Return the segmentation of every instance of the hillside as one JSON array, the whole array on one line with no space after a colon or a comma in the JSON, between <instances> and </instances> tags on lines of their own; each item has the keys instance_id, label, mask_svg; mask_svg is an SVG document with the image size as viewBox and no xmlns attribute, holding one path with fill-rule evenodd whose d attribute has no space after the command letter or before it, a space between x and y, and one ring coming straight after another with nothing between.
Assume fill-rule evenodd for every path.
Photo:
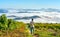
<instances>
[{"instance_id":1,"label":"hillside","mask_svg":"<svg viewBox=\"0 0 60 37\"><path fill-rule=\"evenodd\" d=\"M29 23L25 23L16 21L12 19L7 19L6 15L4 14L0 16L0 37L36 37L38 35L40 37L60 37L60 23L36 23L34 24L35 28L34 31L34 35L31 35L29 31L29 26L28 28Z\"/></svg>"}]
</instances>

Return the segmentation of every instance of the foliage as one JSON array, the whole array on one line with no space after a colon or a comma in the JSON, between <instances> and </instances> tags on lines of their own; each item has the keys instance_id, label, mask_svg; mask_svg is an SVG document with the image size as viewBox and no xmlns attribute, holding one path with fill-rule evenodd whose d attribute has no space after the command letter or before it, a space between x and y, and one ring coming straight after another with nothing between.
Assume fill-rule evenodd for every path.
<instances>
[{"instance_id":1,"label":"foliage","mask_svg":"<svg viewBox=\"0 0 60 37\"><path fill-rule=\"evenodd\" d=\"M16 27L16 22L14 20L10 19L8 19L8 27L10 30L14 30Z\"/></svg>"},{"instance_id":2,"label":"foliage","mask_svg":"<svg viewBox=\"0 0 60 37\"><path fill-rule=\"evenodd\" d=\"M60 34L59 36L60 32L59 33L60 29L60 23L35 23L35 32L37 35L38 33L40 37L60 37Z\"/></svg>"},{"instance_id":3,"label":"foliage","mask_svg":"<svg viewBox=\"0 0 60 37\"><path fill-rule=\"evenodd\" d=\"M4 13L1 17L0 15L0 27L4 29L7 29L8 27L8 20L5 14Z\"/></svg>"},{"instance_id":4,"label":"foliage","mask_svg":"<svg viewBox=\"0 0 60 37\"><path fill-rule=\"evenodd\" d=\"M12 19L7 19L6 15L4 14L0 16L0 30L13 30L17 28L18 27L19 27L20 24L17 24L17 21L15 21ZM19 26L17 26L17 25L18 25Z\"/></svg>"}]
</instances>

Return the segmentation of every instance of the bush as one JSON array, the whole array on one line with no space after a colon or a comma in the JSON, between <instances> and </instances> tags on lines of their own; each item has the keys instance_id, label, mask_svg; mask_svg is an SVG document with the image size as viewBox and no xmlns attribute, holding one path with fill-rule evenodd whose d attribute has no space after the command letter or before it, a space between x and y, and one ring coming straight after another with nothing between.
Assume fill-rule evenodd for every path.
<instances>
[{"instance_id":1,"label":"bush","mask_svg":"<svg viewBox=\"0 0 60 37\"><path fill-rule=\"evenodd\" d=\"M7 19L6 15L4 14L0 16L0 30L9 30L7 29L12 30L13 30L18 27L15 26L17 25L16 21L15 21L12 19Z\"/></svg>"}]
</instances>

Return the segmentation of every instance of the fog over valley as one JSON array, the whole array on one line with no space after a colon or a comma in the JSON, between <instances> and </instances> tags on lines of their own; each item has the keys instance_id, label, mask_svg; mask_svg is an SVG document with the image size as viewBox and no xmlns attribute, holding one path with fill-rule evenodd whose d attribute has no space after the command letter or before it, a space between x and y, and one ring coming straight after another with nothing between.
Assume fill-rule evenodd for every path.
<instances>
[{"instance_id":1,"label":"fog over valley","mask_svg":"<svg viewBox=\"0 0 60 37\"><path fill-rule=\"evenodd\" d=\"M10 18L16 20L17 21L21 21L26 23L31 21L32 17L34 20L34 22L38 22L47 23L60 23L60 9L54 9L50 8L44 9L46 8L43 8L39 9L0 9L0 15L5 14L6 14L6 15L8 18L9 20Z\"/></svg>"}]
</instances>

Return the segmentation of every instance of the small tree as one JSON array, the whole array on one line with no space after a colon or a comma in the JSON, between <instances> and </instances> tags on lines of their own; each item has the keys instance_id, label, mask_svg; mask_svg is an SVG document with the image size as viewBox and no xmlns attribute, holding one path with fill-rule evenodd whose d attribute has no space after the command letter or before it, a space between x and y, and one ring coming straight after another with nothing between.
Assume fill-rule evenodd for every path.
<instances>
[{"instance_id":1,"label":"small tree","mask_svg":"<svg viewBox=\"0 0 60 37\"><path fill-rule=\"evenodd\" d=\"M8 25L8 20L5 14L4 13L1 17L0 15L0 23L1 23L3 28L6 30L8 26L7 23Z\"/></svg>"},{"instance_id":2,"label":"small tree","mask_svg":"<svg viewBox=\"0 0 60 37\"><path fill-rule=\"evenodd\" d=\"M10 19L8 19L8 27L11 31L12 30L16 28L16 24L14 20Z\"/></svg>"}]
</instances>

